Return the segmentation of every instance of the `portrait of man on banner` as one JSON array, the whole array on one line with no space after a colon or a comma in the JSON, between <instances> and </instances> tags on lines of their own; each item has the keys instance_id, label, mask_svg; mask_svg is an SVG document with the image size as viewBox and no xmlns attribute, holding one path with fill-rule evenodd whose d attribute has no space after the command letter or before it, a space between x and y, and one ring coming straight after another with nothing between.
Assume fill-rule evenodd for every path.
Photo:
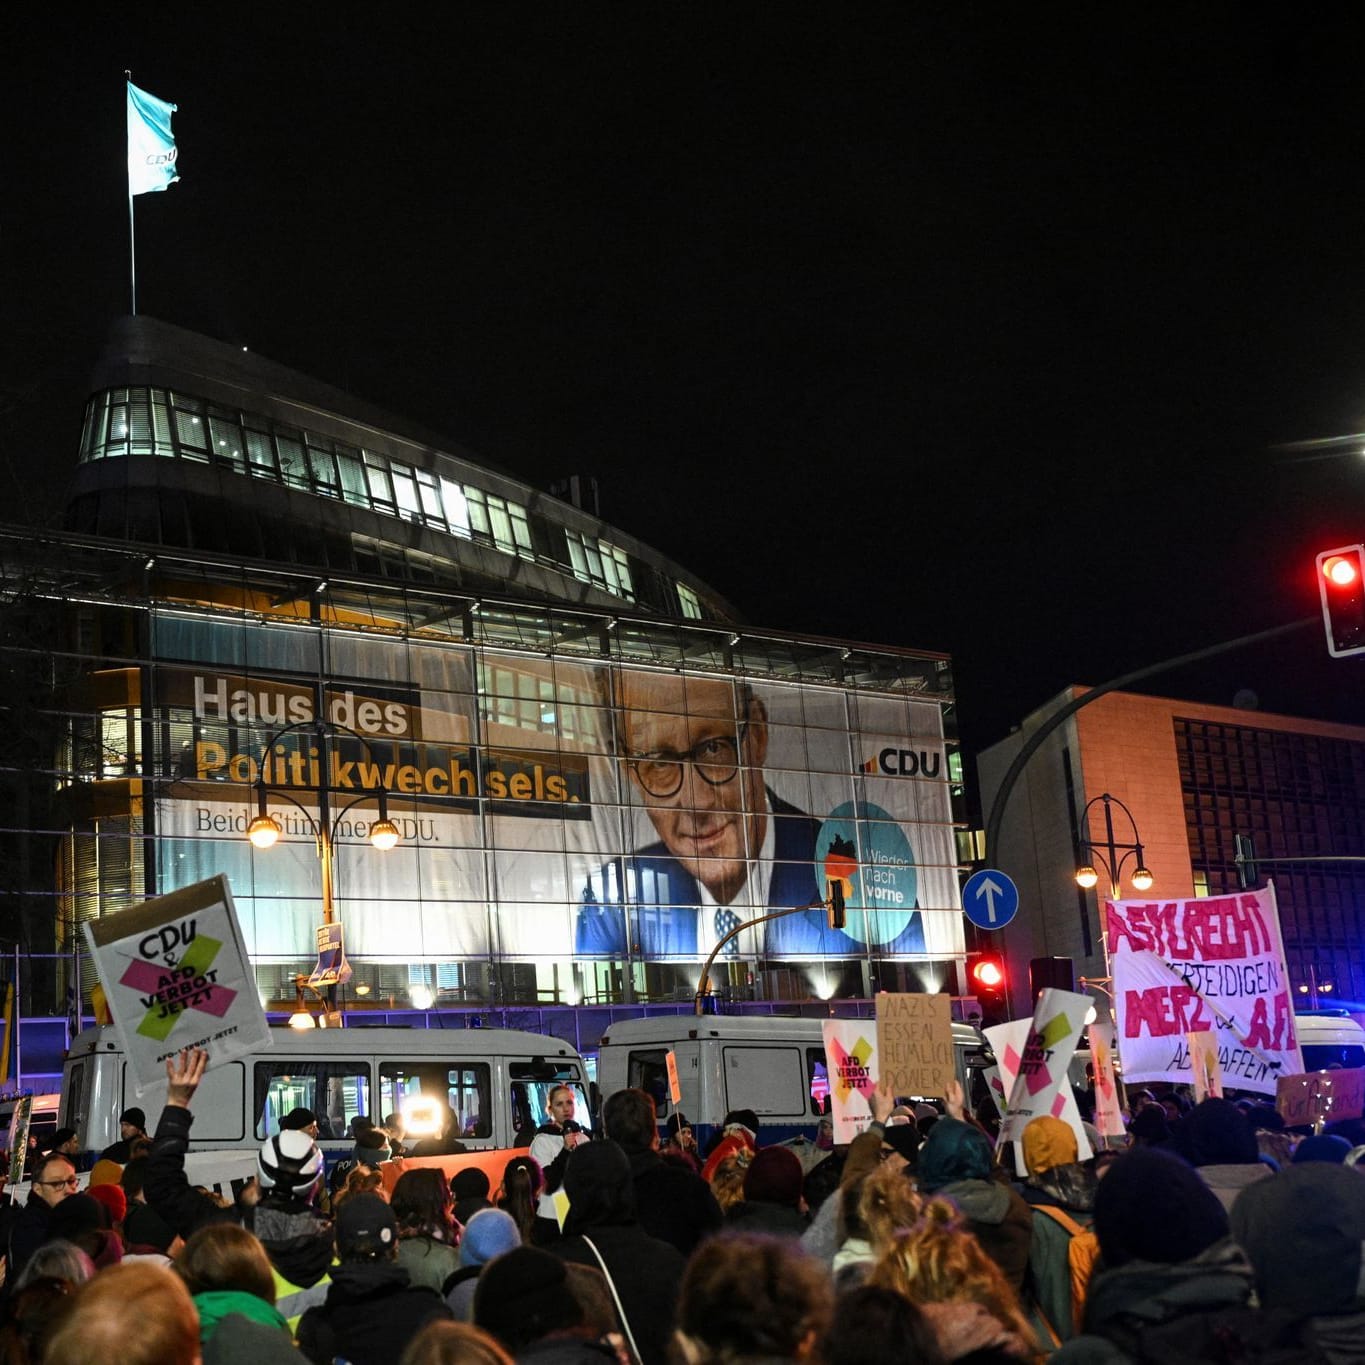
<instances>
[{"instance_id":1,"label":"portrait of man on banner","mask_svg":"<svg viewBox=\"0 0 1365 1365\"><path fill-rule=\"evenodd\" d=\"M767 778L770 732L766 703L746 683L625 669L616 674L610 715L614 753L657 838L621 858L607 861L584 886L574 934L577 954L622 957L628 945L645 958L700 958L738 924L777 909L807 907L738 935L723 951L737 955L844 957L864 952L864 944L850 932L828 926L821 820L779 796ZM911 913L895 939L881 946L888 953L924 952L921 916Z\"/></svg>"}]
</instances>

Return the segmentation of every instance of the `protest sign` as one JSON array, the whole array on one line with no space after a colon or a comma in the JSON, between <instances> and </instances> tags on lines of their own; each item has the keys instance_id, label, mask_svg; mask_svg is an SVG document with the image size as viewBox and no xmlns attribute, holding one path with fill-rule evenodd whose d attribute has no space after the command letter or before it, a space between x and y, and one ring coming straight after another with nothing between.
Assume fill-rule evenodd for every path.
<instances>
[{"instance_id":1,"label":"protest sign","mask_svg":"<svg viewBox=\"0 0 1365 1365\"><path fill-rule=\"evenodd\" d=\"M896 1096L943 1097L956 1074L953 1043L950 997L946 994L883 993L876 995L878 1076Z\"/></svg>"},{"instance_id":2,"label":"protest sign","mask_svg":"<svg viewBox=\"0 0 1365 1365\"><path fill-rule=\"evenodd\" d=\"M340 923L335 923L319 925L316 931L317 963L308 978L308 984L316 989L326 988L349 982L352 977L352 969L345 955L343 927Z\"/></svg>"},{"instance_id":3,"label":"protest sign","mask_svg":"<svg viewBox=\"0 0 1365 1365\"><path fill-rule=\"evenodd\" d=\"M1223 1091L1216 1036L1213 1030L1186 1033L1186 1041L1190 1054L1196 1104L1207 1098L1222 1098Z\"/></svg>"},{"instance_id":4,"label":"protest sign","mask_svg":"<svg viewBox=\"0 0 1365 1365\"><path fill-rule=\"evenodd\" d=\"M1092 1002L1090 996L1048 987L1041 992L1019 1057L1017 1074L1009 1092L1009 1099L1000 1132L1000 1141L1018 1141L1031 1118L1052 1114L1054 1104L1071 1096L1068 1069Z\"/></svg>"},{"instance_id":5,"label":"protest sign","mask_svg":"<svg viewBox=\"0 0 1365 1365\"><path fill-rule=\"evenodd\" d=\"M15 1100L7 1135L9 1157L8 1172L8 1184L12 1187L16 1186L23 1180L25 1168L32 1109L32 1095L24 1095Z\"/></svg>"},{"instance_id":6,"label":"protest sign","mask_svg":"<svg viewBox=\"0 0 1365 1365\"><path fill-rule=\"evenodd\" d=\"M1277 1080L1276 1106L1287 1126L1310 1125L1320 1119L1327 1121L1359 1117L1365 1109L1365 1069L1344 1069L1283 1076Z\"/></svg>"},{"instance_id":7,"label":"protest sign","mask_svg":"<svg viewBox=\"0 0 1365 1365\"><path fill-rule=\"evenodd\" d=\"M875 1028L872 1021L825 1019L822 1025L834 1125L834 1140L836 1144L848 1143L866 1128L871 1119L871 1100L877 1082Z\"/></svg>"},{"instance_id":8,"label":"protest sign","mask_svg":"<svg viewBox=\"0 0 1365 1365\"><path fill-rule=\"evenodd\" d=\"M1275 1093L1277 1076L1302 1072L1302 1061L1294 1027L1293 1009L1273 885L1229 896L1173 901L1122 901L1105 903L1105 931L1112 973L1119 1032L1118 1044L1126 1081L1192 1082L1193 1066L1186 1034L1213 1030L1224 1085L1269 1094Z\"/></svg>"},{"instance_id":9,"label":"protest sign","mask_svg":"<svg viewBox=\"0 0 1365 1365\"><path fill-rule=\"evenodd\" d=\"M1031 1029L1031 1020L1023 1019L982 1030L997 1060L997 1080L989 1081L1002 1121L1008 1109L1008 1101L1016 1083ZM1085 1131L1071 1085L1059 1086L1048 1112L1069 1125L1076 1136L1079 1160L1088 1160L1093 1154L1093 1148ZM1021 1147L1017 1142L1014 1146L1016 1172L1021 1177L1027 1174Z\"/></svg>"},{"instance_id":10,"label":"protest sign","mask_svg":"<svg viewBox=\"0 0 1365 1365\"><path fill-rule=\"evenodd\" d=\"M682 1096L680 1080L675 1052L670 1048L666 1054L666 1066L670 1098L673 1105L680 1105Z\"/></svg>"},{"instance_id":11,"label":"protest sign","mask_svg":"<svg viewBox=\"0 0 1365 1365\"><path fill-rule=\"evenodd\" d=\"M211 1068L271 1046L270 1034L245 949L226 878L220 875L83 926L87 942L127 1059L128 1074L139 1096L150 1084L165 1080L165 1060L188 1046L206 1050Z\"/></svg>"},{"instance_id":12,"label":"protest sign","mask_svg":"<svg viewBox=\"0 0 1365 1365\"><path fill-rule=\"evenodd\" d=\"M1095 1126L1103 1137L1123 1137L1126 1131L1119 1099L1114 1059L1113 1025L1097 1021L1087 1026L1094 1080L1095 1110Z\"/></svg>"}]
</instances>

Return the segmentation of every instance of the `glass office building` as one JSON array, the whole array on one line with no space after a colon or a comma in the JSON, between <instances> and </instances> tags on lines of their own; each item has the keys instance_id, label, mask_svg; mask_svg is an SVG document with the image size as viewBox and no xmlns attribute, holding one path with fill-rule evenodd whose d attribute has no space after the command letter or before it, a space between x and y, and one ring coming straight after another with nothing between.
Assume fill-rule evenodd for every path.
<instances>
[{"instance_id":1,"label":"glass office building","mask_svg":"<svg viewBox=\"0 0 1365 1365\"><path fill-rule=\"evenodd\" d=\"M53 699L32 736L54 756L41 834L54 870L47 894L58 952L80 923L221 872L227 874L266 1002L288 1004L295 974L313 967L325 863L352 970L352 1006L564 1004L688 999L713 948L716 986L735 1000L866 996L877 988L961 990L962 941L957 844L959 780L949 659L937 654L752 630L708 583L625 532L322 384L230 347L139 317L116 326L88 402L65 532L0 536L10 609L47 610L54 646L14 656ZM280 828L273 848L254 848L245 830L263 812ZM387 816L401 837L387 853L370 846L371 825ZM846 921L834 928L824 904L839 889Z\"/></svg>"}]
</instances>

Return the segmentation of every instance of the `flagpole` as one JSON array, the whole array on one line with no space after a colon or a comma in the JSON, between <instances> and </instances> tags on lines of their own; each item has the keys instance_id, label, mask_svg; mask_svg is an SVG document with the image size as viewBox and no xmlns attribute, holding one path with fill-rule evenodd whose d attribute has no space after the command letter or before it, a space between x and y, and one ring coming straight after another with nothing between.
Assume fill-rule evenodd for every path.
<instances>
[{"instance_id":1,"label":"flagpole","mask_svg":"<svg viewBox=\"0 0 1365 1365\"><path fill-rule=\"evenodd\" d=\"M125 172L128 191L128 204L130 247L130 268L131 310L133 317L137 314L136 291L135 244L134 210L133 195L131 185L131 179L126 167ZM125 68L125 125L126 123L128 101L131 97L128 88L131 84L131 71ZM132 147L129 145L125 157L126 164Z\"/></svg>"}]
</instances>

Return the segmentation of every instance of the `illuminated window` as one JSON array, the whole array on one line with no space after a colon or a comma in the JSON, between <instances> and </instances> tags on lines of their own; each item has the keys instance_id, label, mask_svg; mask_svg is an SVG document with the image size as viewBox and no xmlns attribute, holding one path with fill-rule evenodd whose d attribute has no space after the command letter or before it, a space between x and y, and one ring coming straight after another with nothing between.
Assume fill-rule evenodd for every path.
<instances>
[{"instance_id":1,"label":"illuminated window","mask_svg":"<svg viewBox=\"0 0 1365 1365\"><path fill-rule=\"evenodd\" d=\"M679 581L675 583L682 614L685 619L702 619L703 615L700 600L695 592L685 584Z\"/></svg>"},{"instance_id":2,"label":"illuminated window","mask_svg":"<svg viewBox=\"0 0 1365 1365\"><path fill-rule=\"evenodd\" d=\"M565 528L571 564L575 577L630 600L635 598L629 559L625 551L605 541Z\"/></svg>"}]
</instances>

